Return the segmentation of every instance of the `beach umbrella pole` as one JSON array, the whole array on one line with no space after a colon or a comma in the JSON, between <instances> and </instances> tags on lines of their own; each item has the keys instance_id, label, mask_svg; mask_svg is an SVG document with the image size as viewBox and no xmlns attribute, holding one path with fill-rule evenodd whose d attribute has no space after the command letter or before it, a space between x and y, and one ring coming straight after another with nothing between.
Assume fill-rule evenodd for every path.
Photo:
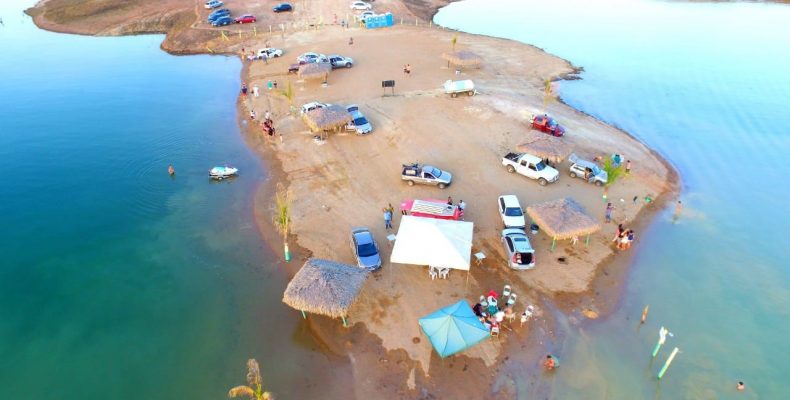
<instances>
[{"instance_id":1,"label":"beach umbrella pole","mask_svg":"<svg viewBox=\"0 0 790 400\"><path fill-rule=\"evenodd\" d=\"M349 326L347 324L347 322L344 316L341 316L341 318L343 322L343 326L345 327Z\"/></svg>"},{"instance_id":2,"label":"beach umbrella pole","mask_svg":"<svg viewBox=\"0 0 790 400\"><path fill-rule=\"evenodd\" d=\"M305 318L306 320L306 315L304 310L300 310L304 320Z\"/></svg>"},{"instance_id":3,"label":"beach umbrella pole","mask_svg":"<svg viewBox=\"0 0 790 400\"><path fill-rule=\"evenodd\" d=\"M660 380L663 376L675 357L679 350L676 346L658 374L657 377Z\"/></svg>"}]
</instances>

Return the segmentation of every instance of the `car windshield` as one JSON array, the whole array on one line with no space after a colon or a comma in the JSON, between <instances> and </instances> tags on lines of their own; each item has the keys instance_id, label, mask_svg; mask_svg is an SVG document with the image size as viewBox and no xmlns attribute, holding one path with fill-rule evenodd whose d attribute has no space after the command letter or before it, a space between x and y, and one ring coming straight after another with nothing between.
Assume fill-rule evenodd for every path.
<instances>
[{"instance_id":1,"label":"car windshield","mask_svg":"<svg viewBox=\"0 0 790 400\"><path fill-rule=\"evenodd\" d=\"M601 170L600 168L596 166L592 166L592 171L593 175L600 175L602 171Z\"/></svg>"},{"instance_id":2,"label":"car windshield","mask_svg":"<svg viewBox=\"0 0 790 400\"><path fill-rule=\"evenodd\" d=\"M353 120L354 125L359 126L361 126L367 124L368 122L364 117L360 117Z\"/></svg>"},{"instance_id":3,"label":"car windshield","mask_svg":"<svg viewBox=\"0 0 790 400\"><path fill-rule=\"evenodd\" d=\"M508 207L505 211L505 215L507 216L514 217L523 216L523 214L521 208L512 207Z\"/></svg>"},{"instance_id":4,"label":"car windshield","mask_svg":"<svg viewBox=\"0 0 790 400\"><path fill-rule=\"evenodd\" d=\"M358 246L358 253L360 257L368 257L376 255L377 253L376 247L371 243L367 243Z\"/></svg>"},{"instance_id":5,"label":"car windshield","mask_svg":"<svg viewBox=\"0 0 790 400\"><path fill-rule=\"evenodd\" d=\"M541 171L546 168L546 167L543 161L541 161L536 164L535 165L535 170L537 171Z\"/></svg>"},{"instance_id":6,"label":"car windshield","mask_svg":"<svg viewBox=\"0 0 790 400\"><path fill-rule=\"evenodd\" d=\"M442 175L442 171L437 168L432 168L430 172L432 175L438 178L439 177Z\"/></svg>"},{"instance_id":7,"label":"car windshield","mask_svg":"<svg viewBox=\"0 0 790 400\"><path fill-rule=\"evenodd\" d=\"M555 120L551 119L549 119L548 124L550 126L556 126L557 124L557 122Z\"/></svg>"}]
</instances>

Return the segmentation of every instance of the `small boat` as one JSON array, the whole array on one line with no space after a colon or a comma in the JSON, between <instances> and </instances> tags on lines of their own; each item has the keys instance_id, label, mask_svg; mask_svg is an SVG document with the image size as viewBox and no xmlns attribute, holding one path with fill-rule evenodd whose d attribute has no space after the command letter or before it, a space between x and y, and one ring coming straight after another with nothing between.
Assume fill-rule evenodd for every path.
<instances>
[{"instance_id":1,"label":"small boat","mask_svg":"<svg viewBox=\"0 0 790 400\"><path fill-rule=\"evenodd\" d=\"M238 169L234 167L225 165L226 166L217 166L212 168L209 172L209 177L215 179L221 180L227 178L235 176L238 174Z\"/></svg>"}]
</instances>

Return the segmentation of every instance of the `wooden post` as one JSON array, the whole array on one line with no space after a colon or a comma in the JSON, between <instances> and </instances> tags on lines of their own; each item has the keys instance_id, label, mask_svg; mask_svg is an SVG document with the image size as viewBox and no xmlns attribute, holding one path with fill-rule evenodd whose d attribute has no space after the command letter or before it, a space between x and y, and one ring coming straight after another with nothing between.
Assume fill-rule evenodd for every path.
<instances>
[{"instance_id":1,"label":"wooden post","mask_svg":"<svg viewBox=\"0 0 790 400\"><path fill-rule=\"evenodd\" d=\"M674 349L667 360L664 365L661 369L657 376L658 379L660 380L663 376L675 357L679 350L676 346Z\"/></svg>"},{"instance_id":2,"label":"wooden post","mask_svg":"<svg viewBox=\"0 0 790 400\"><path fill-rule=\"evenodd\" d=\"M304 311L305 310L300 310L302 314L304 320L305 318L306 320L306 315Z\"/></svg>"},{"instance_id":3,"label":"wooden post","mask_svg":"<svg viewBox=\"0 0 790 400\"><path fill-rule=\"evenodd\" d=\"M554 237L552 241L551 251L553 251L555 249L556 245L556 237Z\"/></svg>"},{"instance_id":4,"label":"wooden post","mask_svg":"<svg viewBox=\"0 0 790 400\"><path fill-rule=\"evenodd\" d=\"M648 313L649 305L646 305L643 310L643 311L640 324L644 324L645 323Z\"/></svg>"},{"instance_id":5,"label":"wooden post","mask_svg":"<svg viewBox=\"0 0 790 400\"><path fill-rule=\"evenodd\" d=\"M346 327L348 326L346 320L344 316L341 316L341 318L343 322L343 326Z\"/></svg>"}]
</instances>

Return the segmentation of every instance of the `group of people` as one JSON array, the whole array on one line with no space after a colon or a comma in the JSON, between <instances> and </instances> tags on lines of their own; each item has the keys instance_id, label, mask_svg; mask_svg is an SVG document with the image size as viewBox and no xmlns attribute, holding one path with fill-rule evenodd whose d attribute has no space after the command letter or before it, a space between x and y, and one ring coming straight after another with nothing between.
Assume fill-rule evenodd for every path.
<instances>
[{"instance_id":1,"label":"group of people","mask_svg":"<svg viewBox=\"0 0 790 400\"><path fill-rule=\"evenodd\" d=\"M622 224L619 224L617 230L616 234L612 241L616 246L620 250L625 250L630 248L635 236L635 232L631 229L624 228Z\"/></svg>"},{"instance_id":2,"label":"group of people","mask_svg":"<svg viewBox=\"0 0 790 400\"><path fill-rule=\"evenodd\" d=\"M457 205L458 208L460 212L460 217L463 221L464 217L464 214L466 206L466 203L462 200L460 200ZM451 196L448 196L447 202L448 206L452 206L454 205L453 200Z\"/></svg>"}]
</instances>

